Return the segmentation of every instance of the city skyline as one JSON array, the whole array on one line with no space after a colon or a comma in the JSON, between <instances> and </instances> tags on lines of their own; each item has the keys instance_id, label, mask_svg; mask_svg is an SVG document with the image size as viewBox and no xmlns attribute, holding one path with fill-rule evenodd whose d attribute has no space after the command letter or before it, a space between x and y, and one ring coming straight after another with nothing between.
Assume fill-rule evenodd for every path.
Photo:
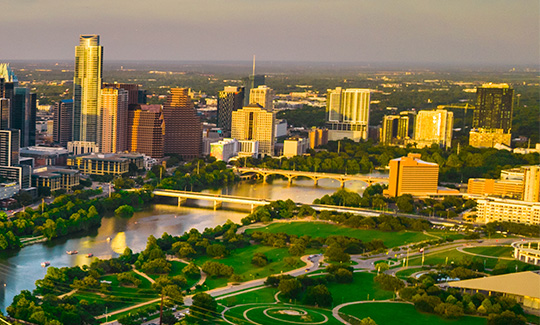
<instances>
[{"instance_id":1,"label":"city skyline","mask_svg":"<svg viewBox=\"0 0 540 325\"><path fill-rule=\"evenodd\" d=\"M255 53L260 61L369 62L420 63L531 64L539 62L539 35L538 2L530 0L520 0L511 2L478 0L470 3L462 0L445 3L420 0L405 3L397 1L384 2L340 0L331 2L298 0L291 2L268 0L257 4L239 0L222 3L208 0L202 2L161 0L154 4L130 2L128 7L122 0L112 4L97 0L90 4L71 2L55 5L55 0L45 2L33 1L8 2L4 7L10 14L0 22L0 26L11 31L0 36L3 43L14 44L0 49L0 60L34 60L38 59L59 60L72 60L73 40L80 34L101 34L107 60L196 60L209 61L245 60ZM19 27L12 29L14 22Z\"/></svg>"}]
</instances>

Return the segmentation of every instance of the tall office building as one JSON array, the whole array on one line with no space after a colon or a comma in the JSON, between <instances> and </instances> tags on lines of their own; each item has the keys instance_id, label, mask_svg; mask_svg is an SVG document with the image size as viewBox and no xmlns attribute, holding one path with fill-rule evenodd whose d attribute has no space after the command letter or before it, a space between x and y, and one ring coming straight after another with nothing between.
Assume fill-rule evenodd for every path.
<instances>
[{"instance_id":1,"label":"tall office building","mask_svg":"<svg viewBox=\"0 0 540 325\"><path fill-rule=\"evenodd\" d=\"M329 130L329 140L339 140L344 138L348 138L355 141L366 140L368 136L369 108L370 102L370 89L343 89L339 87L333 90L329 89L327 95L327 105L326 109L327 117L327 127Z\"/></svg>"},{"instance_id":2,"label":"tall office building","mask_svg":"<svg viewBox=\"0 0 540 325\"><path fill-rule=\"evenodd\" d=\"M230 133L231 127L232 112L242 108L244 100L244 87L224 87L224 90L218 93L217 112L217 126L222 129L226 133Z\"/></svg>"},{"instance_id":3,"label":"tall office building","mask_svg":"<svg viewBox=\"0 0 540 325\"><path fill-rule=\"evenodd\" d=\"M259 154L264 155L274 155L275 129L275 113L265 110L260 104L252 104L232 113L232 124L231 137L240 141L247 140L254 140L259 142Z\"/></svg>"},{"instance_id":4,"label":"tall office building","mask_svg":"<svg viewBox=\"0 0 540 325\"><path fill-rule=\"evenodd\" d=\"M168 97L166 102L163 107L163 115L165 126L164 154L179 154L184 160L193 159L200 156L202 152L202 124L189 95L187 88L171 88L171 93Z\"/></svg>"},{"instance_id":5,"label":"tall office building","mask_svg":"<svg viewBox=\"0 0 540 325\"><path fill-rule=\"evenodd\" d=\"M24 87L14 87L13 94L10 99L11 106L10 115L10 129L16 129L20 130L20 143L21 147L26 147L35 145L36 131L37 98L35 93L31 93L29 89Z\"/></svg>"},{"instance_id":6,"label":"tall office building","mask_svg":"<svg viewBox=\"0 0 540 325\"><path fill-rule=\"evenodd\" d=\"M274 90L264 85L262 85L251 89L249 98L250 104L259 104L265 109L270 111L274 109L273 102L274 94Z\"/></svg>"},{"instance_id":7,"label":"tall office building","mask_svg":"<svg viewBox=\"0 0 540 325\"><path fill-rule=\"evenodd\" d=\"M103 47L99 45L100 41L99 35L80 35L80 45L75 47L74 101L73 106L73 137L74 141L100 143L101 128L100 127L100 102L102 81Z\"/></svg>"},{"instance_id":8,"label":"tall office building","mask_svg":"<svg viewBox=\"0 0 540 325\"><path fill-rule=\"evenodd\" d=\"M0 130L0 166L14 166L19 164L19 154L20 148L19 144L20 138L20 130Z\"/></svg>"},{"instance_id":9,"label":"tall office building","mask_svg":"<svg viewBox=\"0 0 540 325\"><path fill-rule=\"evenodd\" d=\"M72 136L73 118L73 99L67 100L62 100L55 103L54 107L53 130L53 141L63 147L67 147L67 143L73 140Z\"/></svg>"},{"instance_id":10,"label":"tall office building","mask_svg":"<svg viewBox=\"0 0 540 325\"><path fill-rule=\"evenodd\" d=\"M144 154L154 158L162 158L163 156L165 128L163 117L163 113L161 105L130 105L128 113L128 150L131 152L136 152Z\"/></svg>"},{"instance_id":11,"label":"tall office building","mask_svg":"<svg viewBox=\"0 0 540 325\"><path fill-rule=\"evenodd\" d=\"M413 138L414 131L414 127L416 112L412 111L404 111L397 115L392 115L384 116L382 129L381 133L380 142L389 145L404 145L406 141Z\"/></svg>"},{"instance_id":12,"label":"tall office building","mask_svg":"<svg viewBox=\"0 0 540 325\"><path fill-rule=\"evenodd\" d=\"M133 105L142 103L139 100L139 86L140 85L136 84L118 83L114 82L116 83L105 83L103 84L103 88L110 88L123 89L127 91L128 93L128 105Z\"/></svg>"},{"instance_id":13,"label":"tall office building","mask_svg":"<svg viewBox=\"0 0 540 325\"><path fill-rule=\"evenodd\" d=\"M6 98L0 98L0 130L6 130L10 128L10 100Z\"/></svg>"},{"instance_id":14,"label":"tall office building","mask_svg":"<svg viewBox=\"0 0 540 325\"><path fill-rule=\"evenodd\" d=\"M99 146L102 153L113 153L122 152L127 150L128 113L128 91L121 88L106 87L106 88L101 89L101 110L100 114L101 118L101 134Z\"/></svg>"},{"instance_id":15,"label":"tall office building","mask_svg":"<svg viewBox=\"0 0 540 325\"><path fill-rule=\"evenodd\" d=\"M12 70L9 64L10 63L0 63L0 78L3 78L5 83L14 83L16 87L18 84L18 79L17 77Z\"/></svg>"},{"instance_id":16,"label":"tall office building","mask_svg":"<svg viewBox=\"0 0 540 325\"><path fill-rule=\"evenodd\" d=\"M265 84L265 75L256 75L254 74L250 76L243 79L245 95L244 100L244 106L248 106L250 103L250 93L251 89L254 89L260 86Z\"/></svg>"},{"instance_id":17,"label":"tall office building","mask_svg":"<svg viewBox=\"0 0 540 325\"><path fill-rule=\"evenodd\" d=\"M513 96L514 90L507 84L497 84L489 83L477 88L477 98L473 118L473 129L470 131L469 144L475 147L493 147L497 144L504 144L510 147L511 141L512 115L513 113Z\"/></svg>"},{"instance_id":18,"label":"tall office building","mask_svg":"<svg viewBox=\"0 0 540 325\"><path fill-rule=\"evenodd\" d=\"M416 143L417 148L421 148L435 144L436 144L442 147L450 147L453 133L453 113L445 110L437 109L439 110L423 110L418 112L415 125L414 136L414 143Z\"/></svg>"}]
</instances>

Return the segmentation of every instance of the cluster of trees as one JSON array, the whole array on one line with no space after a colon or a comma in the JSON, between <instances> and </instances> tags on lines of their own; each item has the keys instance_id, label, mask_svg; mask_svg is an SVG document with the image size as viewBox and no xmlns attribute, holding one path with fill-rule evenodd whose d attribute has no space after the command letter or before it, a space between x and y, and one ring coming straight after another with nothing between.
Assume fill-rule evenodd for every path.
<instances>
[{"instance_id":1,"label":"cluster of trees","mask_svg":"<svg viewBox=\"0 0 540 325\"><path fill-rule=\"evenodd\" d=\"M201 190L207 188L217 188L238 182L240 178L234 173L232 169L228 169L226 163L222 161L216 161L214 157L208 157L206 161L202 159L197 159L185 164L181 165L174 170L174 175L163 178L156 186L163 189L184 190ZM147 174L147 178L157 181L162 175L165 176L166 172L163 166L158 165L153 167Z\"/></svg>"},{"instance_id":2,"label":"cluster of trees","mask_svg":"<svg viewBox=\"0 0 540 325\"><path fill-rule=\"evenodd\" d=\"M137 260L134 264L136 268L141 269L143 272L151 274L165 274L170 272L172 267L171 263L167 261L165 253L162 248L158 245L157 240L152 234L148 239L146 248L139 254Z\"/></svg>"},{"instance_id":3,"label":"cluster of trees","mask_svg":"<svg viewBox=\"0 0 540 325\"><path fill-rule=\"evenodd\" d=\"M325 107L315 107L307 105L303 105L303 107L298 109L290 110L282 110L277 113L276 118L281 119L285 119L289 125L293 126L298 127L310 128L314 126L321 127L325 125L326 121L326 111Z\"/></svg>"},{"instance_id":4,"label":"cluster of trees","mask_svg":"<svg viewBox=\"0 0 540 325\"><path fill-rule=\"evenodd\" d=\"M341 213L333 211L322 211L319 218L323 220L329 220L342 225L353 228L368 229L378 229L384 231L395 231L408 230L421 231L430 229L431 225L429 221L422 219L414 219L400 216L396 217L389 215L382 214L378 217L366 217L349 213Z\"/></svg>"},{"instance_id":5,"label":"cluster of trees","mask_svg":"<svg viewBox=\"0 0 540 325\"><path fill-rule=\"evenodd\" d=\"M295 277L288 275L282 275L280 276L269 276L265 282L265 285L270 286L277 287L283 296L291 301L296 300L302 301L305 305L312 305L322 307L330 307L333 301L333 297L327 287L328 281L325 277L311 277L303 276Z\"/></svg>"},{"instance_id":6,"label":"cluster of trees","mask_svg":"<svg viewBox=\"0 0 540 325\"><path fill-rule=\"evenodd\" d=\"M499 222L497 221L486 224L485 229L486 233L493 236L497 231L504 232L531 237L540 237L540 228L535 225L530 225L518 223L506 222Z\"/></svg>"},{"instance_id":7,"label":"cluster of trees","mask_svg":"<svg viewBox=\"0 0 540 325\"><path fill-rule=\"evenodd\" d=\"M356 174L357 173L368 173L377 168L381 168L387 166L390 160L396 158L404 156L411 152L420 153L422 160L439 164L440 170L440 182L459 182L466 181L472 177L498 178L502 169L539 163L540 158L538 152L525 155L515 154L505 150L478 148L467 146L461 146L458 154L458 148L452 148L446 151L436 145L420 149L410 147L404 148L376 145L371 141L357 143L350 140L341 140L340 142L332 141L322 147L328 151L309 151L308 155L289 158L275 158L267 157L260 159L249 158L246 162L242 161L234 162L238 166L246 164L249 168L254 166L278 169L323 172Z\"/></svg>"},{"instance_id":8,"label":"cluster of trees","mask_svg":"<svg viewBox=\"0 0 540 325\"><path fill-rule=\"evenodd\" d=\"M422 312L433 313L437 314L445 318L458 318L464 314L488 316L488 324L527 324L522 307L513 298L494 295L486 296L481 293L477 293L473 295L462 293L457 289L450 288L445 291L436 286L439 276L435 274L425 274L420 277L415 286L404 287L399 290L399 295L402 299L413 302L416 309Z\"/></svg>"}]
</instances>

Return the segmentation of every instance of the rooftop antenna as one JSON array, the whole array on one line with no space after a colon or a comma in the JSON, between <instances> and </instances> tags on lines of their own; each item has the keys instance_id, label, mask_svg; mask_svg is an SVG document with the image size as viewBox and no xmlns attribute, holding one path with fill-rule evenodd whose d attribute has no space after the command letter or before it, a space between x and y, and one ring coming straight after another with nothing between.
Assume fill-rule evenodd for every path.
<instances>
[{"instance_id":1,"label":"rooftop antenna","mask_svg":"<svg viewBox=\"0 0 540 325\"><path fill-rule=\"evenodd\" d=\"M255 61L256 57L257 56L253 55L253 66L252 75L255 76Z\"/></svg>"}]
</instances>

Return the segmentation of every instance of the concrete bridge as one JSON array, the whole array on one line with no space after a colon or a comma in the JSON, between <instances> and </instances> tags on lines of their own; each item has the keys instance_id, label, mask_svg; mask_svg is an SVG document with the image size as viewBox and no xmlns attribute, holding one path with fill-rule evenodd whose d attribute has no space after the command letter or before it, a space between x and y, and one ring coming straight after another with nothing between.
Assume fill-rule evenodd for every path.
<instances>
[{"instance_id":1,"label":"concrete bridge","mask_svg":"<svg viewBox=\"0 0 540 325\"><path fill-rule=\"evenodd\" d=\"M344 188L346 181L359 181L367 183L369 185L376 183L388 182L388 177L374 177L366 175L362 175L358 174L354 175L343 174L325 173L314 172L296 171L272 169L254 168L234 168L241 176L248 174L261 175L265 183L269 175L280 175L286 177L288 180L289 184L292 184L293 179L299 177L304 177L312 179L314 181L314 185L317 186L320 179L333 179L339 181L341 188Z\"/></svg>"},{"instance_id":2,"label":"concrete bridge","mask_svg":"<svg viewBox=\"0 0 540 325\"><path fill-rule=\"evenodd\" d=\"M178 208L189 199L212 201L214 204L214 210L221 208L223 203L229 203L246 204L251 207L251 211L252 213L257 206L263 206L271 203L271 201L264 199L253 198L218 194L203 193L197 192L184 191L172 190L161 189L157 189L152 192L156 196L173 197L178 199Z\"/></svg>"}]
</instances>

